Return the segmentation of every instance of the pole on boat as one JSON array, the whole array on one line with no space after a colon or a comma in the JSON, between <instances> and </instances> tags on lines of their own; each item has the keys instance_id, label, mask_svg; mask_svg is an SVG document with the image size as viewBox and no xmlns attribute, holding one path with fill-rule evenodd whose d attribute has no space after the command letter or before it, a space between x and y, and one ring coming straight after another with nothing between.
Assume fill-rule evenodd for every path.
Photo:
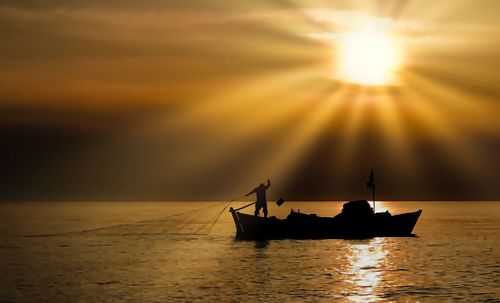
<instances>
[{"instance_id":1,"label":"pole on boat","mask_svg":"<svg viewBox=\"0 0 500 303\"><path fill-rule=\"evenodd\" d=\"M373 205L374 213L376 212L375 203L375 183L372 188L372 193Z\"/></svg>"},{"instance_id":2,"label":"pole on boat","mask_svg":"<svg viewBox=\"0 0 500 303\"><path fill-rule=\"evenodd\" d=\"M255 202L251 202L253 203L248 204L236 209L234 209L234 211L238 211L253 205L257 203Z\"/></svg>"},{"instance_id":3,"label":"pole on boat","mask_svg":"<svg viewBox=\"0 0 500 303\"><path fill-rule=\"evenodd\" d=\"M373 208L374 214L375 212L375 182L373 169L370 169L370 174L368 182L366 183L367 187L371 188L372 190Z\"/></svg>"},{"instance_id":4,"label":"pole on boat","mask_svg":"<svg viewBox=\"0 0 500 303\"><path fill-rule=\"evenodd\" d=\"M253 203L248 204L236 209L234 209L234 211L238 211L246 208L255 204L257 203L255 202L251 202ZM280 206L286 201L282 198L281 198L277 200L276 203L279 207Z\"/></svg>"}]
</instances>

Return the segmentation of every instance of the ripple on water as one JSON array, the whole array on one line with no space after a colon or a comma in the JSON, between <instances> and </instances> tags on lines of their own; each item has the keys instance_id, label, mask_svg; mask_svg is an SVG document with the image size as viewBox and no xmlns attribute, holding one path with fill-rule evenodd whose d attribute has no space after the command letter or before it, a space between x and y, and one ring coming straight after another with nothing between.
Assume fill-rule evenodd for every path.
<instances>
[{"instance_id":1,"label":"ripple on water","mask_svg":"<svg viewBox=\"0 0 500 303\"><path fill-rule=\"evenodd\" d=\"M4 238L0 251L1 264L0 297L13 302L30 302L29 298L38 298L42 301L59 302L71 297L80 302L126 301L131 302L303 302L425 302L448 301L477 302L500 302L500 267L499 263L500 239L500 217L489 221L483 230L480 217L469 221L440 219L449 213L456 217L467 209L462 207L452 207L440 212L431 220L422 220L417 226L419 238L379 238L370 240L350 241L343 240L269 241L265 243L248 241L234 241L231 217L221 217L221 225L229 228L216 236L186 235L156 235L155 231L164 229L160 222L154 227L141 225L147 232L134 231L134 224L113 227L113 232L66 234L57 236ZM486 215L493 216L500 212L500 207L490 205ZM425 208L424 219L434 215L431 206ZM22 234L35 233L31 230Z\"/></svg>"}]
</instances>

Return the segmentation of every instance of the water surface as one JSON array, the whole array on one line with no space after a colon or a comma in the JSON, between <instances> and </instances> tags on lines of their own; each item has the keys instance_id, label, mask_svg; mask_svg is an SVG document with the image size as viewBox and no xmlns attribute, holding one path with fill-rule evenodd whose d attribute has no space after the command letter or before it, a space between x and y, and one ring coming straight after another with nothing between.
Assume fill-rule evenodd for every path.
<instances>
[{"instance_id":1,"label":"water surface","mask_svg":"<svg viewBox=\"0 0 500 303\"><path fill-rule=\"evenodd\" d=\"M500 302L500 202L383 202L377 204L378 211L388 210L393 214L424 209L414 231L416 238L378 238L365 240L284 240L263 242L235 241L233 221L227 211L221 212L225 203L114 203L108 202L0 203L0 261L0 302L7 302L255 302L417 302L455 301L470 302ZM288 202L281 207L271 206L270 213L284 218L291 208L322 215L334 215L342 208L339 202ZM221 214L215 225L209 222Z\"/></svg>"}]
</instances>

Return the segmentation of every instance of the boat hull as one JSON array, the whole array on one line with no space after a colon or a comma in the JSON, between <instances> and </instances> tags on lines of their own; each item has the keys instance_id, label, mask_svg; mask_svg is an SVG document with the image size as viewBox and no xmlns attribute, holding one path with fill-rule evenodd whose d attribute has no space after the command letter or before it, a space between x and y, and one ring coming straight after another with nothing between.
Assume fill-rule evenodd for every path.
<instances>
[{"instance_id":1,"label":"boat hull","mask_svg":"<svg viewBox=\"0 0 500 303\"><path fill-rule=\"evenodd\" d=\"M275 217L265 218L246 214L230 209L232 215L236 226L236 238L249 240L258 239L331 239L337 238L342 239L357 239L377 237L406 237L413 236L412 232L422 211L400 214L394 216L388 213L374 213L370 215L355 217L340 214L334 217L320 217L315 215L298 213L292 211L286 219L278 219Z\"/></svg>"}]
</instances>

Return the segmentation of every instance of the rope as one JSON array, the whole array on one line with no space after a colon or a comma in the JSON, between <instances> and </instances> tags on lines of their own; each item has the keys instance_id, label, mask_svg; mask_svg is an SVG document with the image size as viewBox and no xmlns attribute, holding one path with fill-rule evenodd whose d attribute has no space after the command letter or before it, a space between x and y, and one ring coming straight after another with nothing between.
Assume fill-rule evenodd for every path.
<instances>
[{"instance_id":1,"label":"rope","mask_svg":"<svg viewBox=\"0 0 500 303\"><path fill-rule=\"evenodd\" d=\"M231 203L232 201L228 203L229 204L225 206L219 215L216 219L215 221L210 227L207 233L208 234L209 234L219 219L227 208Z\"/></svg>"},{"instance_id":2,"label":"rope","mask_svg":"<svg viewBox=\"0 0 500 303\"><path fill-rule=\"evenodd\" d=\"M213 221L213 222L208 231L206 234L209 234L213 227L217 222L227 208L235 199L229 201L225 207L218 213L208 222L199 228L195 233L196 234L198 234L201 230L207 226ZM237 197L236 199L238 199Z\"/></svg>"},{"instance_id":3,"label":"rope","mask_svg":"<svg viewBox=\"0 0 500 303\"><path fill-rule=\"evenodd\" d=\"M199 232L202 230L211 223L212 223L207 233L205 234L209 234L219 219L230 204L236 200L240 199L246 196L247 195L242 195L228 200L228 204L219 212L206 223L201 226L194 234L200 234ZM177 227L180 229L185 228L183 227L187 226L193 222L196 218L194 218L190 220L179 226ZM220 203L224 203L226 202L222 202Z\"/></svg>"}]
</instances>

